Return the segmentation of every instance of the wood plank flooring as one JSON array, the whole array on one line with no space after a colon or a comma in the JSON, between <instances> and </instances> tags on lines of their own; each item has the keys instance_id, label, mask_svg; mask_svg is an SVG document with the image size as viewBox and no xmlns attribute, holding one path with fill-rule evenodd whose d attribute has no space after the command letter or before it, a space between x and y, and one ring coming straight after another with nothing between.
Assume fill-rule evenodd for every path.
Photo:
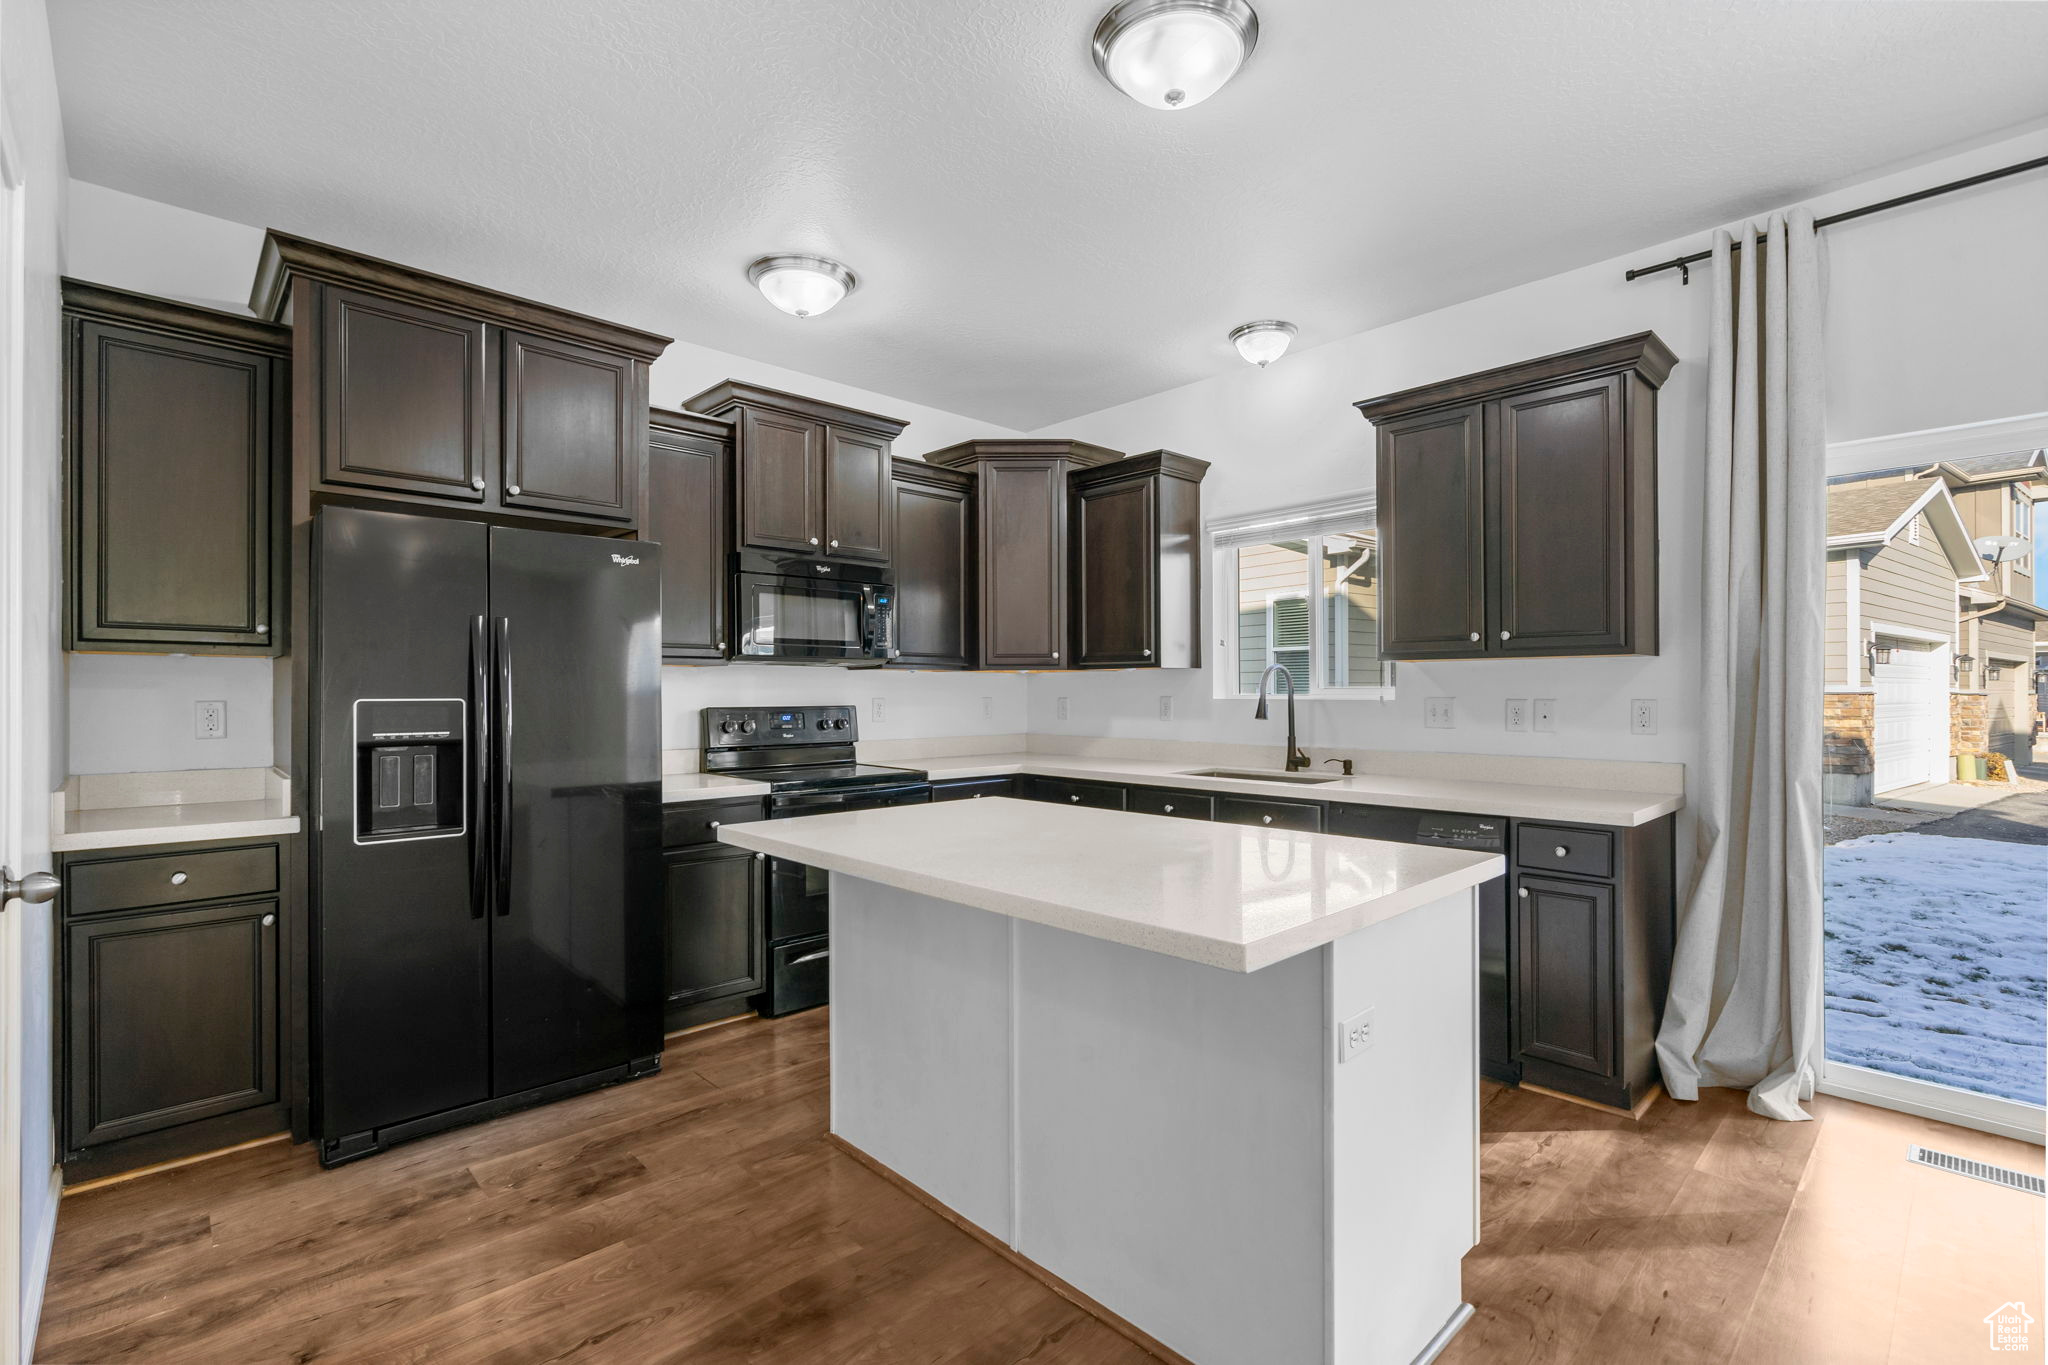
<instances>
[{"instance_id":1,"label":"wood plank flooring","mask_svg":"<svg viewBox=\"0 0 2048 1365\"><path fill-rule=\"evenodd\" d=\"M673 1040L661 1076L409 1145L334 1172L320 1172L309 1149L272 1144L66 1198L36 1359L49 1362L486 1361L1030 1365L1150 1365L1152 1358L825 1141L827 1093L825 1014L726 1027ZM1466 1260L1466 1293L1479 1312L1443 1358L1454 1362L1926 1362L1973 1359L1984 1349L1981 1316L2009 1298L2039 1299L2044 1201L1902 1163L1909 1141L2040 1171L2040 1149L1822 1098L1819 1124L1769 1124L1724 1091L1692 1106L1660 1100L1638 1124L1543 1096L1489 1087L1482 1111L1484 1241Z\"/></svg>"}]
</instances>

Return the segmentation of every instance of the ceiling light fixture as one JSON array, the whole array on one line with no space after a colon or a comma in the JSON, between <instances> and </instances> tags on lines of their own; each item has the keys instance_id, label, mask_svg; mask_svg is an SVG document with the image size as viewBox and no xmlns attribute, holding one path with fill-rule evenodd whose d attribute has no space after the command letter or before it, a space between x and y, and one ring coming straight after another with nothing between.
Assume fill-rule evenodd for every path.
<instances>
[{"instance_id":1,"label":"ceiling light fixture","mask_svg":"<svg viewBox=\"0 0 2048 1365\"><path fill-rule=\"evenodd\" d=\"M1187 109L1211 96L1234 76L1253 51L1258 37L1258 18L1247 0L1122 0L1103 16L1093 36L1093 58L1101 73L1122 92L1147 107L1164 110Z\"/></svg>"},{"instance_id":2,"label":"ceiling light fixture","mask_svg":"<svg viewBox=\"0 0 2048 1365\"><path fill-rule=\"evenodd\" d=\"M1243 324L1231 330L1229 338L1245 361L1262 368L1281 357L1286 351L1298 330L1294 323L1277 320L1260 320Z\"/></svg>"},{"instance_id":3,"label":"ceiling light fixture","mask_svg":"<svg viewBox=\"0 0 2048 1365\"><path fill-rule=\"evenodd\" d=\"M776 308L800 318L815 316L828 311L858 287L858 280L853 271L836 260L814 255L786 253L766 256L753 262L747 270L747 277Z\"/></svg>"}]
</instances>

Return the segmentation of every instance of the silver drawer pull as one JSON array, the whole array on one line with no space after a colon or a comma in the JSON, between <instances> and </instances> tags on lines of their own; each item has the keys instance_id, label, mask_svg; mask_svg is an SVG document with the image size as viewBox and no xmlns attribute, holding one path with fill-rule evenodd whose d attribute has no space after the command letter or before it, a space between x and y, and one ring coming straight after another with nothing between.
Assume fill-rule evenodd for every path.
<instances>
[{"instance_id":1,"label":"silver drawer pull","mask_svg":"<svg viewBox=\"0 0 2048 1365\"><path fill-rule=\"evenodd\" d=\"M840 544L840 540L834 539L829 542L831 548L839 548Z\"/></svg>"},{"instance_id":2,"label":"silver drawer pull","mask_svg":"<svg viewBox=\"0 0 2048 1365\"><path fill-rule=\"evenodd\" d=\"M1500 639L1503 641L1507 641L1511 639L1511 632L1504 630L1500 632Z\"/></svg>"},{"instance_id":3,"label":"silver drawer pull","mask_svg":"<svg viewBox=\"0 0 2048 1365\"><path fill-rule=\"evenodd\" d=\"M1560 845L1554 847L1554 857L1563 858L1568 856L1568 850L1566 846Z\"/></svg>"},{"instance_id":4,"label":"silver drawer pull","mask_svg":"<svg viewBox=\"0 0 2048 1365\"><path fill-rule=\"evenodd\" d=\"M830 954L830 949L825 949L812 952L791 960L787 965L791 967L827 958Z\"/></svg>"},{"instance_id":5,"label":"silver drawer pull","mask_svg":"<svg viewBox=\"0 0 2048 1365\"><path fill-rule=\"evenodd\" d=\"M707 822L708 828L715 829L720 827L721 822L717 820L711 820Z\"/></svg>"},{"instance_id":6,"label":"silver drawer pull","mask_svg":"<svg viewBox=\"0 0 2048 1365\"><path fill-rule=\"evenodd\" d=\"M256 633L261 634L268 634L268 628L267 624L258 623L255 628Z\"/></svg>"},{"instance_id":7,"label":"silver drawer pull","mask_svg":"<svg viewBox=\"0 0 2048 1365\"><path fill-rule=\"evenodd\" d=\"M176 886L183 886L188 880L188 874L182 871L177 871L172 874L169 879L171 885Z\"/></svg>"},{"instance_id":8,"label":"silver drawer pull","mask_svg":"<svg viewBox=\"0 0 2048 1365\"><path fill-rule=\"evenodd\" d=\"M1261 816L1262 824L1270 825L1272 823L1273 817L1269 815Z\"/></svg>"},{"instance_id":9,"label":"silver drawer pull","mask_svg":"<svg viewBox=\"0 0 2048 1365\"><path fill-rule=\"evenodd\" d=\"M1078 803L1082 798L1077 794L1075 794L1070 796L1070 802Z\"/></svg>"},{"instance_id":10,"label":"silver drawer pull","mask_svg":"<svg viewBox=\"0 0 2048 1365\"><path fill-rule=\"evenodd\" d=\"M765 853L758 852L754 854L755 861L764 861L766 856Z\"/></svg>"},{"instance_id":11,"label":"silver drawer pull","mask_svg":"<svg viewBox=\"0 0 2048 1365\"><path fill-rule=\"evenodd\" d=\"M472 476L470 483L472 488L478 491L482 491L486 485L484 477L480 475Z\"/></svg>"},{"instance_id":12,"label":"silver drawer pull","mask_svg":"<svg viewBox=\"0 0 2048 1365\"><path fill-rule=\"evenodd\" d=\"M809 540L809 544L816 547L820 542L818 537L811 537Z\"/></svg>"},{"instance_id":13,"label":"silver drawer pull","mask_svg":"<svg viewBox=\"0 0 2048 1365\"><path fill-rule=\"evenodd\" d=\"M274 913L263 915L261 922L262 926L269 927L274 925L276 917Z\"/></svg>"},{"instance_id":14,"label":"silver drawer pull","mask_svg":"<svg viewBox=\"0 0 2048 1365\"><path fill-rule=\"evenodd\" d=\"M508 496L519 496L522 491L521 486L516 484L511 484L506 487L505 491Z\"/></svg>"},{"instance_id":15,"label":"silver drawer pull","mask_svg":"<svg viewBox=\"0 0 2048 1365\"><path fill-rule=\"evenodd\" d=\"M1142 651L1144 657L1148 658L1151 657L1152 653L1151 649L1147 648Z\"/></svg>"},{"instance_id":16,"label":"silver drawer pull","mask_svg":"<svg viewBox=\"0 0 2048 1365\"><path fill-rule=\"evenodd\" d=\"M1519 897L1526 899L1530 894L1527 888L1519 888L1518 893Z\"/></svg>"},{"instance_id":17,"label":"silver drawer pull","mask_svg":"<svg viewBox=\"0 0 2048 1365\"><path fill-rule=\"evenodd\" d=\"M1059 659L1060 655L1058 651L1053 651L1050 656L1054 659Z\"/></svg>"},{"instance_id":18,"label":"silver drawer pull","mask_svg":"<svg viewBox=\"0 0 2048 1365\"><path fill-rule=\"evenodd\" d=\"M1163 806L1163 811L1166 813L1170 813L1175 809L1174 805L1169 803Z\"/></svg>"},{"instance_id":19,"label":"silver drawer pull","mask_svg":"<svg viewBox=\"0 0 2048 1365\"><path fill-rule=\"evenodd\" d=\"M1481 638L1479 633L1475 631L1470 634L1469 638L1471 642L1478 642Z\"/></svg>"}]
</instances>

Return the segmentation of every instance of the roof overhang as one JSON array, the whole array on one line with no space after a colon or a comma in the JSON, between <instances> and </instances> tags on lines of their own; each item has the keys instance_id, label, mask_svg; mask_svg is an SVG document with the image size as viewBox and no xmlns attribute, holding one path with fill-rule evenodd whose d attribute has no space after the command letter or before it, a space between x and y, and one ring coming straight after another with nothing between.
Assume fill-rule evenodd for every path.
<instances>
[{"instance_id":1,"label":"roof overhang","mask_svg":"<svg viewBox=\"0 0 2048 1365\"><path fill-rule=\"evenodd\" d=\"M1989 571L1976 551L1945 481L1930 478L1924 492L1908 506L1883 531L1831 537L1826 541L1829 549L1880 547L1890 543L1924 510L1938 540L1950 561L1959 582L1979 582L1989 577Z\"/></svg>"}]
</instances>

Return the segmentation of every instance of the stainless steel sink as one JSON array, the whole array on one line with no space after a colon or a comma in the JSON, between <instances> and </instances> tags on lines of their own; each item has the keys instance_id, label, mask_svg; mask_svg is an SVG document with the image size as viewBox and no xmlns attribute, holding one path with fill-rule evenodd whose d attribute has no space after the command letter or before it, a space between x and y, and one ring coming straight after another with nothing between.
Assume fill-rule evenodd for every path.
<instances>
[{"instance_id":1,"label":"stainless steel sink","mask_svg":"<svg viewBox=\"0 0 2048 1365\"><path fill-rule=\"evenodd\" d=\"M1225 768L1212 768L1199 770L1185 770L1176 775L1301 785L1318 785L1341 780L1340 776L1333 774L1291 773L1274 771Z\"/></svg>"}]
</instances>

